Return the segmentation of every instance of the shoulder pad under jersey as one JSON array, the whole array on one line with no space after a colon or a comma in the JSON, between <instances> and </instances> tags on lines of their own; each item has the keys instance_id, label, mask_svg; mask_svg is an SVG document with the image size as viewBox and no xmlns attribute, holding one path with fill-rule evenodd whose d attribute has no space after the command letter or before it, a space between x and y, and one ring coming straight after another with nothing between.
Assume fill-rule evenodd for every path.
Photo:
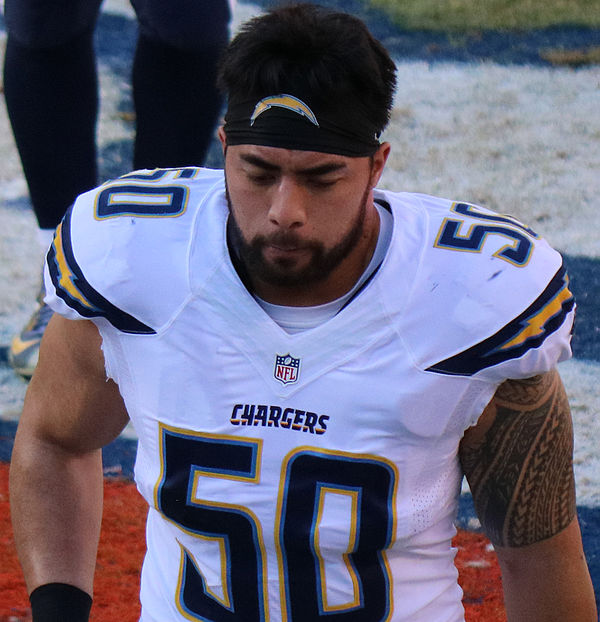
<instances>
[{"instance_id":1,"label":"shoulder pad under jersey","mask_svg":"<svg viewBox=\"0 0 600 622\"><path fill-rule=\"evenodd\" d=\"M452 202L422 195L413 195L425 212L427 221L425 238L405 319L414 330L407 330L406 339L415 358L426 371L454 375L475 375L494 380L528 377L551 369L557 362L570 356L570 341L575 304L560 254L531 229L514 218L463 202Z\"/></svg>"},{"instance_id":2,"label":"shoulder pad under jersey","mask_svg":"<svg viewBox=\"0 0 600 622\"><path fill-rule=\"evenodd\" d=\"M217 195L223 195L223 171L187 167L182 169L161 169L131 173L79 196L58 227L46 260L46 301L55 311L73 319L104 318L121 332L144 334L153 333L168 320L189 294L189 273L188 258L197 214L207 202Z\"/></svg>"}]
</instances>

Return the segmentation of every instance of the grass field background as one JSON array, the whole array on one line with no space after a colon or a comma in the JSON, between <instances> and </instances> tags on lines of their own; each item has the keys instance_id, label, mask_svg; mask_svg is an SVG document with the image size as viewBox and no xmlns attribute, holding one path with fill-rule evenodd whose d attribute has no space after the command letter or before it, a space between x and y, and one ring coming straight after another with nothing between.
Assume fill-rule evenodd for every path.
<instances>
[{"instance_id":1,"label":"grass field background","mask_svg":"<svg viewBox=\"0 0 600 622\"><path fill-rule=\"evenodd\" d=\"M365 5L376 7L383 10L398 27L409 29L422 29L453 32L465 32L478 29L483 30L520 30L544 28L560 25L570 25L588 27L600 27L600 0L413 0L363 0Z\"/></svg>"}]
</instances>

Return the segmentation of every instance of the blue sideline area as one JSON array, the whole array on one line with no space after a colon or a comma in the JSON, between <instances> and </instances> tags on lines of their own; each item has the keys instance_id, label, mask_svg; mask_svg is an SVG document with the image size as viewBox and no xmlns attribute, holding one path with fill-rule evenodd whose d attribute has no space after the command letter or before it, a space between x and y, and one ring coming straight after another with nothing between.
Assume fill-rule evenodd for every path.
<instances>
[{"instance_id":1,"label":"blue sideline area","mask_svg":"<svg viewBox=\"0 0 600 622\"><path fill-rule=\"evenodd\" d=\"M577 507L582 533L584 547L588 564L595 588L596 600L600 604L600 508ZM107 477L118 477L132 480L137 444L135 440L119 438L103 449L103 456L104 472ZM12 421L0 421L0 462L9 462L12 450L14 436L16 431L17 423ZM463 494L460 499L457 526L463 529L473 530L473 520L476 516L470 494Z\"/></svg>"}]
</instances>

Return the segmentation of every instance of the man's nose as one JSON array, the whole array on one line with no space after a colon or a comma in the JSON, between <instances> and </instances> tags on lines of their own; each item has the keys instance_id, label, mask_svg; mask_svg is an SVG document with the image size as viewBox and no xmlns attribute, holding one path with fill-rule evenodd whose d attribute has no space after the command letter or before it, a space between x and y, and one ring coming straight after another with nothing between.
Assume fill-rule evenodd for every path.
<instances>
[{"instance_id":1,"label":"man's nose","mask_svg":"<svg viewBox=\"0 0 600 622\"><path fill-rule=\"evenodd\" d=\"M306 192L297 181L290 179L282 178L280 182L275 188L271 195L271 200L269 210L269 221L280 228L287 229L295 229L303 226L306 222L307 217L306 204Z\"/></svg>"}]
</instances>

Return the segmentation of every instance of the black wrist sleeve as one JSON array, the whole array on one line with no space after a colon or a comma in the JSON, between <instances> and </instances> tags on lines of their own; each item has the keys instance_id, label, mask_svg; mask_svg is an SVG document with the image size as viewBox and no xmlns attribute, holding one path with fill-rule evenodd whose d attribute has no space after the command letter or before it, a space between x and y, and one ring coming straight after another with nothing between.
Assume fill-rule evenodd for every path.
<instances>
[{"instance_id":1,"label":"black wrist sleeve","mask_svg":"<svg viewBox=\"0 0 600 622\"><path fill-rule=\"evenodd\" d=\"M84 591L74 586L61 583L50 583L38 587L30 594L30 600L32 611L32 622L88 622L92 603L92 598Z\"/></svg>"}]
</instances>

